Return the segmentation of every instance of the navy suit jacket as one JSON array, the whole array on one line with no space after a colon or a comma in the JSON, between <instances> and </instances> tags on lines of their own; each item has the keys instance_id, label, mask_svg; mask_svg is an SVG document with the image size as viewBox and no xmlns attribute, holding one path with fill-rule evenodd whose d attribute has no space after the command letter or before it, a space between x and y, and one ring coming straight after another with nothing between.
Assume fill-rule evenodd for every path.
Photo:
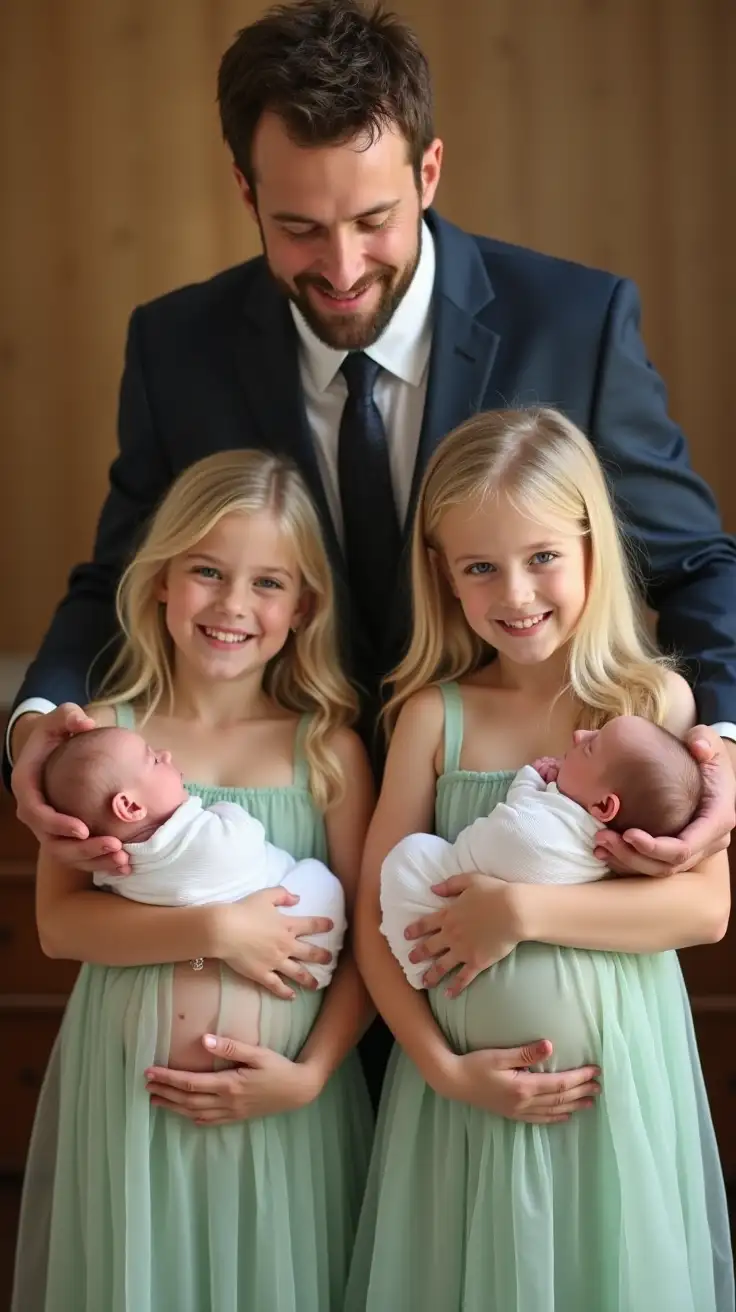
<instances>
[{"instance_id":1,"label":"navy suit jacket","mask_svg":"<svg viewBox=\"0 0 736 1312\"><path fill-rule=\"evenodd\" d=\"M433 336L428 389L411 500L412 508L427 459L444 434L477 410L540 403L560 408L588 434L609 475L619 510L640 552L650 606L660 613L659 636L663 646L681 653L695 687L702 721L736 720L736 543L723 533L712 493L690 467L684 436L667 415L664 385L647 359L639 330L640 306L635 286L625 279L462 231L429 211L437 255ZM373 662L350 602L342 555L330 517L307 424L299 377L296 335L287 304L259 257L197 285L185 287L135 310L130 321L119 409L119 453L111 468L109 493L100 517L92 562L78 566L18 696L84 703L94 691L115 647L114 595L119 576L151 514L175 476L193 462L218 450L255 446L287 453L302 470L318 507L336 578L341 627L353 672L363 678ZM406 568L401 569L394 596L387 599L387 665L400 653L410 623Z\"/></svg>"}]
</instances>

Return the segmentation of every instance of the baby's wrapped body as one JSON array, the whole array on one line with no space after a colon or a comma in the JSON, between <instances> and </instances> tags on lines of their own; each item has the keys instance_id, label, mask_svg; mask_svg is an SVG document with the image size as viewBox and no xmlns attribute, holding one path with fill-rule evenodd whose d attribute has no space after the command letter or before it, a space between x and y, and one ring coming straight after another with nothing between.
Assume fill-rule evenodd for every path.
<instances>
[{"instance_id":1,"label":"baby's wrapped body","mask_svg":"<svg viewBox=\"0 0 736 1312\"><path fill-rule=\"evenodd\" d=\"M403 935L409 924L429 912L447 907L447 900L432 891L432 886L458 874L475 871L511 882L528 883L584 883L602 878L608 871L594 855L595 837L601 825L576 802L560 793L554 783L546 784L533 766L524 766L514 777L504 801L463 829L453 844L436 835L418 834L408 835L390 852L383 865L381 879L382 931L412 986L420 990L427 965L412 963L408 956L414 944Z\"/></svg>"},{"instance_id":2,"label":"baby's wrapped body","mask_svg":"<svg viewBox=\"0 0 736 1312\"><path fill-rule=\"evenodd\" d=\"M346 928L344 892L339 880L317 859L294 860L288 853L266 841L264 826L238 804L224 801L205 807L199 797L191 797L145 841L124 844L132 865L130 875L94 874L95 884L132 900L154 905L187 906L236 902L261 889L282 886L300 898L295 908L280 908L288 914L327 917L334 923L331 930L307 940L331 952L330 964L309 966L320 990L330 983ZM166 1059L171 1066L189 1070L210 1068L212 1063L201 1043L202 1034L215 1031L245 1042L258 1043L261 1037L262 990L212 960L176 965L172 982L170 1048ZM227 975L227 991L223 986L223 974ZM227 1014L222 1013L226 996Z\"/></svg>"}]
</instances>

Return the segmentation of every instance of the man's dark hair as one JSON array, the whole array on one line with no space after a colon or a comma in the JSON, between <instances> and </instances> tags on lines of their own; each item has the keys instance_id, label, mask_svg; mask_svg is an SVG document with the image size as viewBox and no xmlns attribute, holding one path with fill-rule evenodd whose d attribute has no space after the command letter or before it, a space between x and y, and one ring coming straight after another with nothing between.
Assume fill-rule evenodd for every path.
<instances>
[{"instance_id":1,"label":"man's dark hair","mask_svg":"<svg viewBox=\"0 0 736 1312\"><path fill-rule=\"evenodd\" d=\"M218 100L223 135L237 166L252 189L255 183L252 156L254 132L264 110L278 114L295 144L312 147L345 143L362 134L369 145L390 125L396 126L407 139L410 161L418 180L424 153L434 138L431 82L428 64L413 31L402 21L376 4L367 5L358 0L300 0L272 7L260 19L240 31L222 59L218 79Z\"/></svg>"}]
</instances>

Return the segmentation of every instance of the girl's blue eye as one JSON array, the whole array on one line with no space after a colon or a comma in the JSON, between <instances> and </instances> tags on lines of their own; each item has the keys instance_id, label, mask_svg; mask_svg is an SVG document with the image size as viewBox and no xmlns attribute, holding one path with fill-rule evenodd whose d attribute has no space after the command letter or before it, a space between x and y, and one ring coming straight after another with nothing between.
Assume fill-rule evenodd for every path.
<instances>
[{"instance_id":1,"label":"girl's blue eye","mask_svg":"<svg viewBox=\"0 0 736 1312\"><path fill-rule=\"evenodd\" d=\"M255 580L255 586L269 590L276 589L282 589L283 586L280 581L273 578L263 577Z\"/></svg>"},{"instance_id":2,"label":"girl's blue eye","mask_svg":"<svg viewBox=\"0 0 736 1312\"><path fill-rule=\"evenodd\" d=\"M202 577L210 579L217 579L221 578L220 571L215 568L215 567L202 565L194 568L194 573Z\"/></svg>"},{"instance_id":3,"label":"girl's blue eye","mask_svg":"<svg viewBox=\"0 0 736 1312\"><path fill-rule=\"evenodd\" d=\"M548 550L535 553L531 560L531 563L538 564L546 564L557 558L557 553Z\"/></svg>"},{"instance_id":4,"label":"girl's blue eye","mask_svg":"<svg viewBox=\"0 0 736 1312\"><path fill-rule=\"evenodd\" d=\"M488 562L476 562L466 568L465 573L468 575L477 577L486 575L495 572L495 567Z\"/></svg>"}]
</instances>

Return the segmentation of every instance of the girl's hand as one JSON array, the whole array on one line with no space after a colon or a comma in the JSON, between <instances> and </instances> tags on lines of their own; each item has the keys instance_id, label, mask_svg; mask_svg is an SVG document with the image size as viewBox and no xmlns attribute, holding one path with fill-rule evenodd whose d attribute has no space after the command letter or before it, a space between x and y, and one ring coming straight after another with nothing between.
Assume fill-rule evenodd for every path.
<instances>
[{"instance_id":1,"label":"girl's hand","mask_svg":"<svg viewBox=\"0 0 736 1312\"><path fill-rule=\"evenodd\" d=\"M239 974L286 1000L293 1000L295 993L279 976L284 975L304 988L316 989L318 984L302 963L328 964L332 958L330 952L302 941L301 936L324 933L333 928L330 918L287 916L276 909L281 906L295 906L300 899L281 886L258 891L236 904L213 908L217 916L216 949L212 955L223 961Z\"/></svg>"},{"instance_id":2,"label":"girl's hand","mask_svg":"<svg viewBox=\"0 0 736 1312\"><path fill-rule=\"evenodd\" d=\"M532 762L532 768L536 770L545 783L549 784L556 781L559 773L560 763L557 758L549 757L541 757Z\"/></svg>"},{"instance_id":3,"label":"girl's hand","mask_svg":"<svg viewBox=\"0 0 736 1312\"><path fill-rule=\"evenodd\" d=\"M222 1125L295 1110L313 1101L322 1090L322 1082L309 1064L291 1060L269 1049L211 1035L204 1035L203 1044L212 1055L238 1064L234 1069L207 1073L186 1072L155 1067L145 1070L147 1092L151 1095L152 1104L185 1117L200 1125Z\"/></svg>"},{"instance_id":4,"label":"girl's hand","mask_svg":"<svg viewBox=\"0 0 736 1312\"><path fill-rule=\"evenodd\" d=\"M607 829L596 835L596 854L618 874L635 875L666 876L694 868L707 858L727 848L736 819L734 805L736 786L734 775L735 748L732 743L725 744L710 727L699 725L687 732L684 742L699 765L703 784L701 805L694 819L677 838L654 837L640 830L627 830L623 836Z\"/></svg>"},{"instance_id":5,"label":"girl's hand","mask_svg":"<svg viewBox=\"0 0 736 1312\"><path fill-rule=\"evenodd\" d=\"M435 1089L440 1095L462 1101L487 1112L526 1123L553 1124L568 1120L571 1113L591 1107L601 1090L596 1078L600 1073L599 1067L589 1066L570 1071L547 1073L531 1072L529 1067L547 1059L553 1051L553 1045L546 1039L517 1048L480 1050L461 1056L451 1054Z\"/></svg>"},{"instance_id":6,"label":"girl's hand","mask_svg":"<svg viewBox=\"0 0 736 1312\"><path fill-rule=\"evenodd\" d=\"M518 912L515 901L515 887L500 880L474 872L453 876L432 888L440 896L453 899L446 908L424 916L409 926L405 932L408 939L424 939L411 953L409 958L416 963L430 960L433 964L422 981L428 988L436 985L448 971L461 966L448 989L448 996L455 997L483 971L508 955L521 940Z\"/></svg>"}]
</instances>

